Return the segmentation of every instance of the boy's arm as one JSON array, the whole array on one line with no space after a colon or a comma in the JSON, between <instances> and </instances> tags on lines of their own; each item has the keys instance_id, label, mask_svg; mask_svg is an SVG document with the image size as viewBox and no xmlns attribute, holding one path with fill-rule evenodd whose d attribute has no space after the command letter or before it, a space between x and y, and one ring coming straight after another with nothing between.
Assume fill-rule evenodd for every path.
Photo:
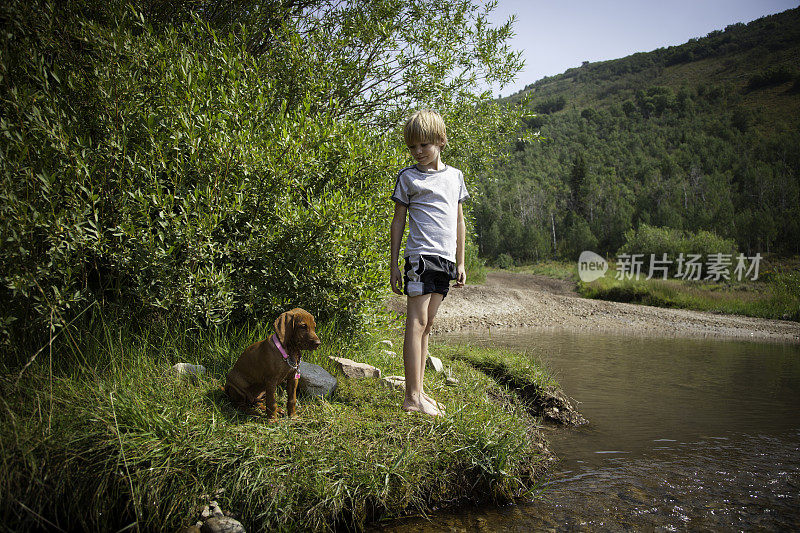
<instances>
[{"instance_id":1,"label":"boy's arm","mask_svg":"<svg viewBox=\"0 0 800 533\"><path fill-rule=\"evenodd\" d=\"M461 202L458 206L457 233L456 266L457 264L457 278L454 287L461 287L465 285L466 281L465 258L465 242L466 226Z\"/></svg>"},{"instance_id":2,"label":"boy's arm","mask_svg":"<svg viewBox=\"0 0 800 533\"><path fill-rule=\"evenodd\" d=\"M398 266L399 252L401 242L404 231L407 211L407 207L396 201L394 215L391 224L391 228L390 232L391 236L390 275L391 290L398 294L402 294L402 275Z\"/></svg>"}]
</instances>

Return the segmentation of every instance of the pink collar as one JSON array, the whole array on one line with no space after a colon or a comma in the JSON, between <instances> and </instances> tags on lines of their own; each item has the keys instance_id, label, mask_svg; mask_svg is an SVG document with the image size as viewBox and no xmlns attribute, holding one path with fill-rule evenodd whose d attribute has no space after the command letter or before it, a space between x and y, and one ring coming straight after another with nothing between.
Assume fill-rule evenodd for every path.
<instances>
[{"instance_id":1,"label":"pink collar","mask_svg":"<svg viewBox=\"0 0 800 533\"><path fill-rule=\"evenodd\" d=\"M295 370L295 379L300 379L299 366L299 359L297 365L292 365L289 358L288 354L277 336L278 335L273 335L272 340L274 344L281 354L283 358L287 363L291 367Z\"/></svg>"}]
</instances>

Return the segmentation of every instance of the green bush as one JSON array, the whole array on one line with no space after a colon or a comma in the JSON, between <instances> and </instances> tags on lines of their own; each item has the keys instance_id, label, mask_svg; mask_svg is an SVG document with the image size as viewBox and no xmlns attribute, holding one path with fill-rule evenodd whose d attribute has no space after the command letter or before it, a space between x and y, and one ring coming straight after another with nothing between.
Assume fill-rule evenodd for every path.
<instances>
[{"instance_id":1,"label":"green bush","mask_svg":"<svg viewBox=\"0 0 800 533\"><path fill-rule=\"evenodd\" d=\"M386 195L397 159L384 139L316 104L313 93L298 94L299 103L288 109L279 88L269 81L266 62L243 52L235 40L220 38L202 21L158 34L139 20L112 26L76 23L69 36L93 50L87 64L77 70L68 58L59 58L58 42L24 42L26 26L47 22L47 11L39 21L33 14L5 37L1 74L16 81L14 89L3 93L0 208L4 217L2 232L3 325L16 320L35 326L44 321L64 322L94 302L115 303L144 315L155 314L205 327L255 317L269 317L290 306L303 306L322 318L356 316L383 291L383 269L376 267L386 250L387 220ZM24 45L12 47L9 40L22 38Z\"/></svg>"},{"instance_id":2,"label":"green bush","mask_svg":"<svg viewBox=\"0 0 800 533\"><path fill-rule=\"evenodd\" d=\"M777 67L776 66L751 75L748 79L747 90L753 90L765 87L782 84L791 81L795 77L796 73L790 68L786 66Z\"/></svg>"},{"instance_id":3,"label":"green bush","mask_svg":"<svg viewBox=\"0 0 800 533\"><path fill-rule=\"evenodd\" d=\"M691 255L699 255L697 262L702 263L706 262L711 254L725 254L730 256L731 274L735 268L737 249L733 240L723 238L711 232L705 231L700 231L696 233L665 227L654 227L642 223L637 229L630 229L625 234L625 244L617 251L617 255L626 254L644 254L644 266L649 266L649 258L652 253L656 260L661 260L665 253L670 265L669 273L675 274L678 266L678 260L681 255L686 259Z\"/></svg>"},{"instance_id":4,"label":"green bush","mask_svg":"<svg viewBox=\"0 0 800 533\"><path fill-rule=\"evenodd\" d=\"M768 282L770 297L768 303L764 306L769 309L765 314L772 317L788 320L800 321L800 270L782 269L770 276L770 281Z\"/></svg>"},{"instance_id":5,"label":"green bush","mask_svg":"<svg viewBox=\"0 0 800 533\"><path fill-rule=\"evenodd\" d=\"M152 318L202 328L271 317L291 306L303 306L323 320L335 317L341 325L358 324L387 289L389 197L396 170L407 163L396 124L414 107L434 105L442 111L454 139L447 158L473 179L503 148L503 131L517 129L519 111L487 102L475 79L508 81L520 67L519 57L504 45L512 26L491 27L481 6L467 1L456 10L417 9L417 4L379 0L368 6L306 2L303 8L281 2L220 5L210 11L182 3L145 3L142 11L116 0L100 5L86 0L64 3L10 1L0 7L0 162L0 243L0 342L9 347L12 337L46 336L48 328L59 328L94 309L116 306L138 320ZM407 32L400 22L415 13L426 32ZM446 86L430 83L428 77L450 80ZM304 17L304 8L317 9L315 17Z\"/></svg>"},{"instance_id":6,"label":"green bush","mask_svg":"<svg viewBox=\"0 0 800 533\"><path fill-rule=\"evenodd\" d=\"M506 253L501 253L496 259L495 263L498 268L504 269L508 269L513 268L515 263L513 257Z\"/></svg>"},{"instance_id":7,"label":"green bush","mask_svg":"<svg viewBox=\"0 0 800 533\"><path fill-rule=\"evenodd\" d=\"M485 282L487 269L486 268L485 262L478 254L478 247L471 238L468 238L465 248L465 267L467 275L467 282L471 284Z\"/></svg>"},{"instance_id":8,"label":"green bush","mask_svg":"<svg viewBox=\"0 0 800 533\"><path fill-rule=\"evenodd\" d=\"M567 218L567 226L564 239L559 244L560 252L560 256L568 260L577 261L581 253L586 250L593 250L597 249L598 241L592 232L587 222L582 216L571 213Z\"/></svg>"}]
</instances>

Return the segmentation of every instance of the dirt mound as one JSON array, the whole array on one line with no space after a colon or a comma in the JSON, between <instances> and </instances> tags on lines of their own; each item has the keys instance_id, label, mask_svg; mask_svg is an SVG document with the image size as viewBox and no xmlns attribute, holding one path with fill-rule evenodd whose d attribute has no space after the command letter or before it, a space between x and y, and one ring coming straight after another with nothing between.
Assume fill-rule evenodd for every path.
<instances>
[{"instance_id":1,"label":"dirt mound","mask_svg":"<svg viewBox=\"0 0 800 533\"><path fill-rule=\"evenodd\" d=\"M578 296L576 291L574 282L552 278L546 276L534 274L507 272L502 271L489 273L485 285L486 287L497 288L532 290L559 295Z\"/></svg>"}]
</instances>

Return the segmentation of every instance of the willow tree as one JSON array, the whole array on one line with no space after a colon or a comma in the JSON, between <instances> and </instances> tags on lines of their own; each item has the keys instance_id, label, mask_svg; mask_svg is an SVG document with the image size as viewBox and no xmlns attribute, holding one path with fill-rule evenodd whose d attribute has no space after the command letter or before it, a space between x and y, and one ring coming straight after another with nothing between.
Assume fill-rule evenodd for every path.
<instances>
[{"instance_id":1,"label":"willow tree","mask_svg":"<svg viewBox=\"0 0 800 533\"><path fill-rule=\"evenodd\" d=\"M0 331L5 342L20 334L44 334L48 325L59 328L90 309L114 307L138 318L150 317L204 327L272 315L287 305L301 305L322 316L355 325L385 289L390 190L396 168L405 161L397 125L410 110L423 106L438 108L447 119L453 141L449 157L475 180L505 147L507 135L517 129L519 111L493 103L483 87L511 80L521 66L519 54L508 49L513 21L495 28L487 20L493 6L462 0L444 3L424 0L221 2L37 2L12 0L0 7L4 30L0 35L0 210L3 214Z\"/></svg>"}]
</instances>

